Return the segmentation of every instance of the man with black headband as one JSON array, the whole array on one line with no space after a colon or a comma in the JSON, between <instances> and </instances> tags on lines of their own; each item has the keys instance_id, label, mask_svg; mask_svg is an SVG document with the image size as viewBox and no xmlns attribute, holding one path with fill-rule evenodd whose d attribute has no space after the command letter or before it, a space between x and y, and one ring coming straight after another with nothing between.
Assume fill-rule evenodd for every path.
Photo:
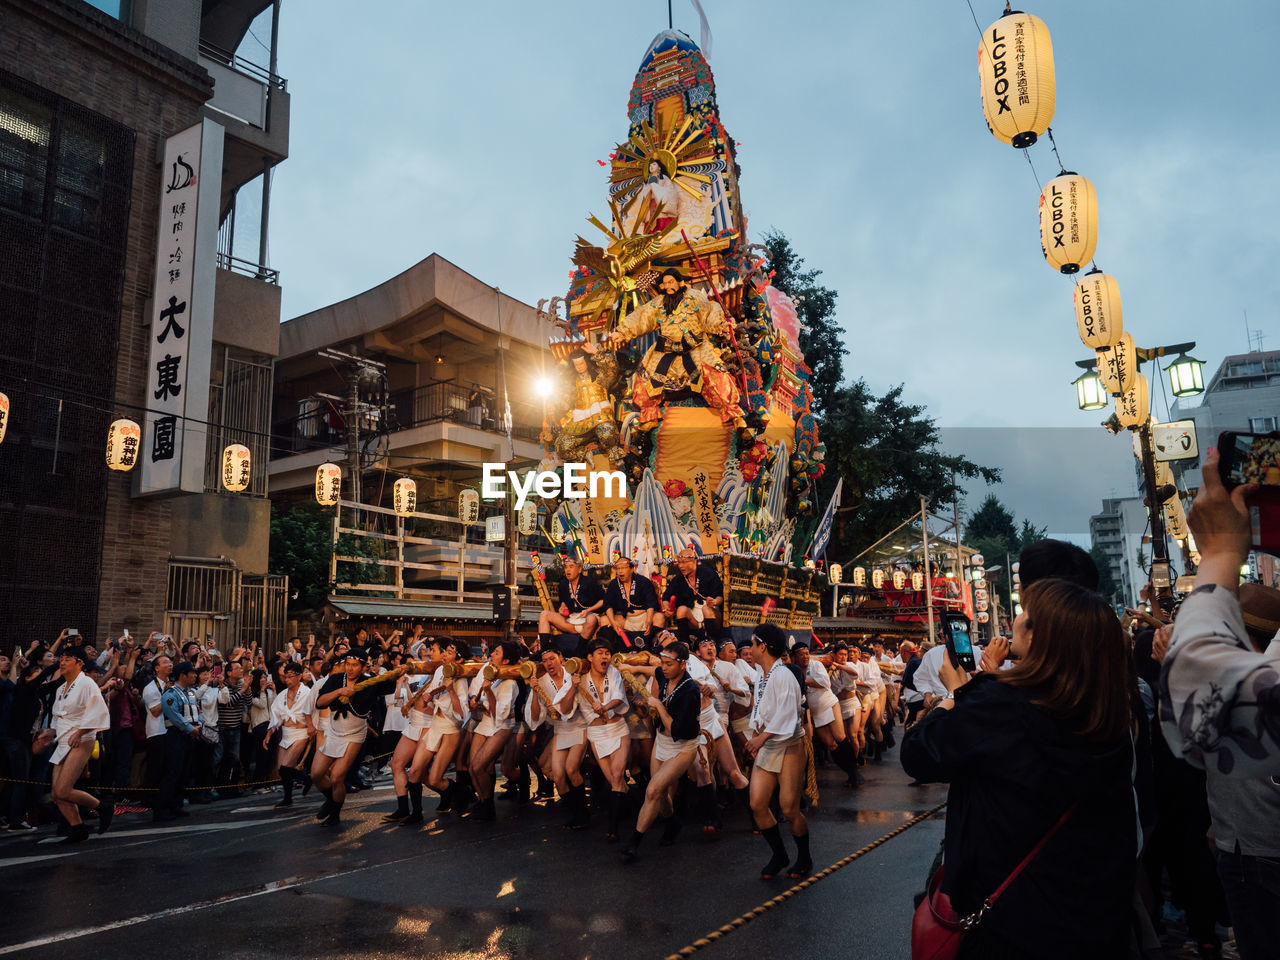
<instances>
[{"instance_id":1,"label":"man with black headband","mask_svg":"<svg viewBox=\"0 0 1280 960\"><path fill-rule=\"evenodd\" d=\"M316 698L316 707L330 710L329 728L322 747L313 760L311 774L314 785L325 795L326 800L317 815L317 820L328 825L337 825L340 821L340 812L346 796L346 776L357 760L368 730L368 720L382 691L374 687L356 690L357 683L368 678L365 672L367 653L360 648L351 648L321 687Z\"/></svg>"},{"instance_id":2,"label":"man with black headband","mask_svg":"<svg viewBox=\"0 0 1280 960\"><path fill-rule=\"evenodd\" d=\"M645 647L653 629L663 625L664 619L659 611L656 589L648 578L635 572L633 563L629 558L620 557L614 562L615 578L606 590L604 600L605 618L618 638L617 651Z\"/></svg>"},{"instance_id":3,"label":"man with black headband","mask_svg":"<svg viewBox=\"0 0 1280 960\"><path fill-rule=\"evenodd\" d=\"M645 354L632 379L632 397L639 410L637 428L649 430L659 424L663 402L697 394L719 415L722 422L740 427L745 425L740 404L740 392L711 337L728 337L729 329L721 306L701 292L688 287L682 274L674 268L666 268L659 276L660 294L623 319L607 340L611 346L620 345L654 331L659 335Z\"/></svg>"},{"instance_id":4,"label":"man with black headband","mask_svg":"<svg viewBox=\"0 0 1280 960\"><path fill-rule=\"evenodd\" d=\"M714 569L699 566L696 550L691 546L686 546L676 555L677 574L669 578L664 598L667 609L673 612L676 627L684 638L705 636L717 641L720 631L720 613L723 603L723 584Z\"/></svg>"}]
</instances>

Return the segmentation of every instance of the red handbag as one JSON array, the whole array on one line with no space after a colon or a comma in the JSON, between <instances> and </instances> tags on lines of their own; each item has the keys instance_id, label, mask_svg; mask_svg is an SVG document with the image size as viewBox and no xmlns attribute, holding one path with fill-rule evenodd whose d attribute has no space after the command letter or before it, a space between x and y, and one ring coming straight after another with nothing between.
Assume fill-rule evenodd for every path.
<instances>
[{"instance_id":1,"label":"red handbag","mask_svg":"<svg viewBox=\"0 0 1280 960\"><path fill-rule=\"evenodd\" d=\"M930 880L926 896L917 907L913 916L911 941L912 947L911 960L954 960L958 955L965 934L980 923L985 913L994 905L1020 873L1030 864L1056 832L1066 823L1078 805L1078 800L1064 814L974 913L964 917L959 916L952 907L949 896L940 890L945 864L938 869Z\"/></svg>"}]
</instances>

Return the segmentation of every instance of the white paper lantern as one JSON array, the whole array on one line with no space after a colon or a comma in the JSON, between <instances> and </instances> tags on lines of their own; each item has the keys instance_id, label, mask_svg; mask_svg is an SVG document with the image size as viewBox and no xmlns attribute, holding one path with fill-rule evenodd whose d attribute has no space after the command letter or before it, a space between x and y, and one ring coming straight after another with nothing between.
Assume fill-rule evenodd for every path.
<instances>
[{"instance_id":1,"label":"white paper lantern","mask_svg":"<svg viewBox=\"0 0 1280 960\"><path fill-rule=\"evenodd\" d=\"M393 506L396 514L402 517L411 516L417 509L417 493L416 482L412 479L405 476L396 480L393 486Z\"/></svg>"},{"instance_id":2,"label":"white paper lantern","mask_svg":"<svg viewBox=\"0 0 1280 960\"><path fill-rule=\"evenodd\" d=\"M987 581L983 578L975 578L972 582L973 587L976 589L985 589L987 586Z\"/></svg>"},{"instance_id":3,"label":"white paper lantern","mask_svg":"<svg viewBox=\"0 0 1280 960\"><path fill-rule=\"evenodd\" d=\"M1035 143L1052 122L1056 97L1053 52L1049 33L1043 21L1031 14L1011 12L993 23L982 35L979 50L980 91L984 114L989 129L999 141L1024 149Z\"/></svg>"},{"instance_id":4,"label":"white paper lantern","mask_svg":"<svg viewBox=\"0 0 1280 960\"><path fill-rule=\"evenodd\" d=\"M900 570L895 570L892 575L892 582L894 589L899 591L903 589L906 581L906 575L904 571Z\"/></svg>"},{"instance_id":5,"label":"white paper lantern","mask_svg":"<svg viewBox=\"0 0 1280 960\"><path fill-rule=\"evenodd\" d=\"M983 579L985 576L985 568L981 566L974 566L971 571L973 580Z\"/></svg>"},{"instance_id":6,"label":"white paper lantern","mask_svg":"<svg viewBox=\"0 0 1280 960\"><path fill-rule=\"evenodd\" d=\"M988 608L988 602L984 600L975 602L976 609L980 612L986 611Z\"/></svg>"},{"instance_id":7,"label":"white paper lantern","mask_svg":"<svg viewBox=\"0 0 1280 960\"><path fill-rule=\"evenodd\" d=\"M924 574L919 572L914 572L912 575L912 589L915 591L920 591L924 589Z\"/></svg>"},{"instance_id":8,"label":"white paper lantern","mask_svg":"<svg viewBox=\"0 0 1280 960\"><path fill-rule=\"evenodd\" d=\"M974 567L980 567L984 566L985 560L984 556L981 554L973 554L970 558L970 564Z\"/></svg>"},{"instance_id":9,"label":"white paper lantern","mask_svg":"<svg viewBox=\"0 0 1280 960\"><path fill-rule=\"evenodd\" d=\"M526 502L520 509L518 515L518 529L521 535L530 536L537 532L538 522L538 508L533 502Z\"/></svg>"},{"instance_id":10,"label":"white paper lantern","mask_svg":"<svg viewBox=\"0 0 1280 960\"><path fill-rule=\"evenodd\" d=\"M468 488L460 491L458 501L458 516L461 522L468 524L474 523L479 519L480 497L476 490Z\"/></svg>"},{"instance_id":11,"label":"white paper lantern","mask_svg":"<svg viewBox=\"0 0 1280 960\"><path fill-rule=\"evenodd\" d=\"M838 584L842 582L843 574L843 570L841 564L831 564L828 568L828 579L833 584Z\"/></svg>"},{"instance_id":12,"label":"white paper lantern","mask_svg":"<svg viewBox=\"0 0 1280 960\"><path fill-rule=\"evenodd\" d=\"M1186 539L1188 535L1185 509L1180 498L1174 496L1162 506L1166 534L1178 540Z\"/></svg>"},{"instance_id":13,"label":"white paper lantern","mask_svg":"<svg viewBox=\"0 0 1280 960\"><path fill-rule=\"evenodd\" d=\"M1097 202L1094 187L1088 179L1075 173L1064 173L1046 183L1040 197L1040 224L1042 251L1047 262L1063 274L1074 274L1093 258L1097 243Z\"/></svg>"},{"instance_id":14,"label":"white paper lantern","mask_svg":"<svg viewBox=\"0 0 1280 960\"><path fill-rule=\"evenodd\" d=\"M106 448L106 463L111 470L120 471L129 471L135 466L140 448L142 431L138 423L125 417L110 423Z\"/></svg>"},{"instance_id":15,"label":"white paper lantern","mask_svg":"<svg viewBox=\"0 0 1280 960\"><path fill-rule=\"evenodd\" d=\"M866 571L864 567L860 566L856 566L853 571L853 585L857 587L863 587L866 583Z\"/></svg>"},{"instance_id":16,"label":"white paper lantern","mask_svg":"<svg viewBox=\"0 0 1280 960\"><path fill-rule=\"evenodd\" d=\"M341 492L342 471L340 465L333 463L323 463L317 467L315 475L315 499L321 506L334 506L339 503Z\"/></svg>"},{"instance_id":17,"label":"white paper lantern","mask_svg":"<svg viewBox=\"0 0 1280 960\"><path fill-rule=\"evenodd\" d=\"M1081 278L1074 288L1074 302L1078 333L1084 345L1095 350L1115 344L1123 333L1121 301L1115 278L1095 268Z\"/></svg>"},{"instance_id":18,"label":"white paper lantern","mask_svg":"<svg viewBox=\"0 0 1280 960\"><path fill-rule=\"evenodd\" d=\"M976 618L978 622L984 624L989 621L989 614L984 611L979 611Z\"/></svg>"},{"instance_id":19,"label":"white paper lantern","mask_svg":"<svg viewBox=\"0 0 1280 960\"><path fill-rule=\"evenodd\" d=\"M251 477L251 454L249 448L241 444L230 444L224 448L222 459L222 483L224 488L230 492L239 492L245 490L249 485Z\"/></svg>"},{"instance_id":20,"label":"white paper lantern","mask_svg":"<svg viewBox=\"0 0 1280 960\"><path fill-rule=\"evenodd\" d=\"M884 570L875 569L872 571L871 580L873 589L878 590L883 589L885 578Z\"/></svg>"},{"instance_id":21,"label":"white paper lantern","mask_svg":"<svg viewBox=\"0 0 1280 960\"><path fill-rule=\"evenodd\" d=\"M8 423L10 410L10 400L6 394L0 392L0 442L3 442Z\"/></svg>"},{"instance_id":22,"label":"white paper lantern","mask_svg":"<svg viewBox=\"0 0 1280 960\"><path fill-rule=\"evenodd\" d=\"M1105 390L1113 396L1119 396L1132 387L1137 373L1137 352L1132 335L1126 332L1111 347L1099 349L1096 353L1098 373Z\"/></svg>"},{"instance_id":23,"label":"white paper lantern","mask_svg":"<svg viewBox=\"0 0 1280 960\"><path fill-rule=\"evenodd\" d=\"M988 592L984 589L979 589L974 591L974 597L976 601L986 602L989 598Z\"/></svg>"},{"instance_id":24,"label":"white paper lantern","mask_svg":"<svg viewBox=\"0 0 1280 960\"><path fill-rule=\"evenodd\" d=\"M1115 410L1118 421L1122 427L1131 428L1141 427L1148 419L1149 411L1149 387L1145 375L1137 372L1133 385L1115 400Z\"/></svg>"}]
</instances>

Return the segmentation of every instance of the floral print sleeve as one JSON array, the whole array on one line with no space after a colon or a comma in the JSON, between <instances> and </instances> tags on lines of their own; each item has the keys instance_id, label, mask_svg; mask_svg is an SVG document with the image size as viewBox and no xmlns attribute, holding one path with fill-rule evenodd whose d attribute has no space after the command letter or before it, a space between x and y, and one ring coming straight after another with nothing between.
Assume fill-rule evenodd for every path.
<instances>
[{"instance_id":1,"label":"floral print sleeve","mask_svg":"<svg viewBox=\"0 0 1280 960\"><path fill-rule=\"evenodd\" d=\"M1241 777L1280 775L1280 658L1254 651L1246 632L1239 603L1232 591L1210 584L1197 587L1182 605L1161 675L1160 710L1162 728L1172 750L1199 768L1213 763L1220 774Z\"/></svg>"}]
</instances>

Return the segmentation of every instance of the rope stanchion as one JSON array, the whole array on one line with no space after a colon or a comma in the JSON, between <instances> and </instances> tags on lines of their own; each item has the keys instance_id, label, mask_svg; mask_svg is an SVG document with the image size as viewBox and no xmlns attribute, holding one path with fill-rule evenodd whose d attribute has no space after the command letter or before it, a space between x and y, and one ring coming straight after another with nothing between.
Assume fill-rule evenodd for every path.
<instances>
[{"instance_id":1,"label":"rope stanchion","mask_svg":"<svg viewBox=\"0 0 1280 960\"><path fill-rule=\"evenodd\" d=\"M813 875L805 879L760 905L749 910L715 930L708 933L664 958L664 960L681 960L714 943L770 910L824 879L900 834L938 813L946 807L948 803L944 802L907 821L888 833Z\"/></svg>"}]
</instances>

